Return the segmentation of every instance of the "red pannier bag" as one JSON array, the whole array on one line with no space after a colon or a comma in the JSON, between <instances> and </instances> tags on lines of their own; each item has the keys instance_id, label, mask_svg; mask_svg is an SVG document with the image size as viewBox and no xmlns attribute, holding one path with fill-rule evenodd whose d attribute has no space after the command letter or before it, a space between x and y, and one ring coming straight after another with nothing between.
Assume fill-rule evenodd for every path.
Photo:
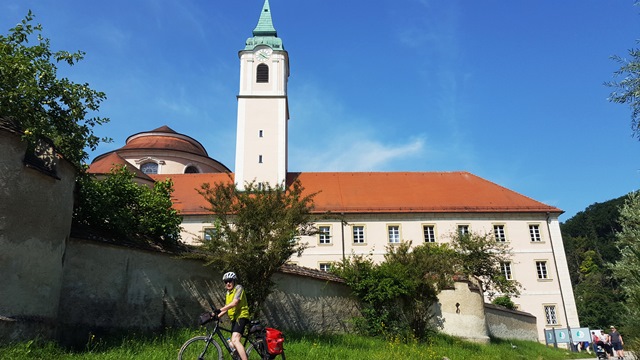
<instances>
[{"instance_id":1,"label":"red pannier bag","mask_svg":"<svg viewBox=\"0 0 640 360\"><path fill-rule=\"evenodd\" d=\"M283 351L284 336L282 332L274 328L266 328L266 337L267 349L270 355L280 355Z\"/></svg>"}]
</instances>

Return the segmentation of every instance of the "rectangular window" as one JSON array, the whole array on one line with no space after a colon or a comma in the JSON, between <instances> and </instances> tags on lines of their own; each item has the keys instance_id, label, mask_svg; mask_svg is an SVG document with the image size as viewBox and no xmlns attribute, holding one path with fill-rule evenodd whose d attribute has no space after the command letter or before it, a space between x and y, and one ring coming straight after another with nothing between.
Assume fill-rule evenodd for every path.
<instances>
[{"instance_id":1,"label":"rectangular window","mask_svg":"<svg viewBox=\"0 0 640 360\"><path fill-rule=\"evenodd\" d=\"M259 137L262 138L263 136L263 130L259 130Z\"/></svg>"},{"instance_id":2,"label":"rectangular window","mask_svg":"<svg viewBox=\"0 0 640 360\"><path fill-rule=\"evenodd\" d=\"M259 163L263 163L263 156L261 155L259 155L259 160L258 158L259 162L258 160Z\"/></svg>"},{"instance_id":3,"label":"rectangular window","mask_svg":"<svg viewBox=\"0 0 640 360\"><path fill-rule=\"evenodd\" d=\"M547 262L545 261L536 261L536 266L538 279L548 279Z\"/></svg>"},{"instance_id":4,"label":"rectangular window","mask_svg":"<svg viewBox=\"0 0 640 360\"><path fill-rule=\"evenodd\" d=\"M435 231L435 226L433 225L423 225L423 234L425 243L432 243L436 242Z\"/></svg>"},{"instance_id":5,"label":"rectangular window","mask_svg":"<svg viewBox=\"0 0 640 360\"><path fill-rule=\"evenodd\" d=\"M331 244L331 227L329 226L319 226L318 228L319 244Z\"/></svg>"},{"instance_id":6,"label":"rectangular window","mask_svg":"<svg viewBox=\"0 0 640 360\"><path fill-rule=\"evenodd\" d=\"M319 268L321 271L328 272L330 269L330 263L321 263L319 264Z\"/></svg>"},{"instance_id":7,"label":"rectangular window","mask_svg":"<svg viewBox=\"0 0 640 360\"><path fill-rule=\"evenodd\" d=\"M538 224L530 224L529 226L530 238L532 242L540 242L541 240L541 238L539 226Z\"/></svg>"},{"instance_id":8,"label":"rectangular window","mask_svg":"<svg viewBox=\"0 0 640 360\"><path fill-rule=\"evenodd\" d=\"M547 325L558 325L557 315L556 310L556 306L554 305L545 305L544 308L545 316Z\"/></svg>"},{"instance_id":9,"label":"rectangular window","mask_svg":"<svg viewBox=\"0 0 640 360\"><path fill-rule=\"evenodd\" d=\"M469 234L469 225L458 225L458 234L462 236L464 236Z\"/></svg>"},{"instance_id":10,"label":"rectangular window","mask_svg":"<svg viewBox=\"0 0 640 360\"><path fill-rule=\"evenodd\" d=\"M388 228L388 235L389 243L400 243L400 229L399 225L389 225Z\"/></svg>"},{"instance_id":11,"label":"rectangular window","mask_svg":"<svg viewBox=\"0 0 640 360\"><path fill-rule=\"evenodd\" d=\"M215 228L213 227L205 227L203 230L203 236L204 240L209 241L211 241L215 236Z\"/></svg>"},{"instance_id":12,"label":"rectangular window","mask_svg":"<svg viewBox=\"0 0 640 360\"><path fill-rule=\"evenodd\" d=\"M365 242L364 226L360 225L355 225L352 227L353 233L353 243L356 244L364 244Z\"/></svg>"},{"instance_id":13,"label":"rectangular window","mask_svg":"<svg viewBox=\"0 0 640 360\"><path fill-rule=\"evenodd\" d=\"M504 276L507 280L513 280L512 272L511 267L511 262L502 262L501 264L502 272Z\"/></svg>"},{"instance_id":14,"label":"rectangular window","mask_svg":"<svg viewBox=\"0 0 640 360\"><path fill-rule=\"evenodd\" d=\"M494 234L496 242L506 242L505 226L503 225L495 225L493 226L494 232Z\"/></svg>"}]
</instances>

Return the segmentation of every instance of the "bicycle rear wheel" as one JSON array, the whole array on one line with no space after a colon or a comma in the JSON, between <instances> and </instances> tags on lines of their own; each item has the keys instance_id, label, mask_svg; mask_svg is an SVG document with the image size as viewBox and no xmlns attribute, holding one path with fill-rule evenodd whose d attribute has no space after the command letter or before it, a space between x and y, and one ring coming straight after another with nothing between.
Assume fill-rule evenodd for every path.
<instances>
[{"instance_id":1,"label":"bicycle rear wheel","mask_svg":"<svg viewBox=\"0 0 640 360\"><path fill-rule=\"evenodd\" d=\"M263 348L261 348L265 345L260 341L256 341L256 342L251 344L246 348L247 356L248 360L261 360L265 359L262 355ZM265 358L268 359L268 357Z\"/></svg>"},{"instance_id":2,"label":"bicycle rear wheel","mask_svg":"<svg viewBox=\"0 0 640 360\"><path fill-rule=\"evenodd\" d=\"M178 360L223 360L223 353L218 343L212 340L207 347L207 343L208 337L204 336L197 336L186 341L182 346L178 355Z\"/></svg>"}]
</instances>

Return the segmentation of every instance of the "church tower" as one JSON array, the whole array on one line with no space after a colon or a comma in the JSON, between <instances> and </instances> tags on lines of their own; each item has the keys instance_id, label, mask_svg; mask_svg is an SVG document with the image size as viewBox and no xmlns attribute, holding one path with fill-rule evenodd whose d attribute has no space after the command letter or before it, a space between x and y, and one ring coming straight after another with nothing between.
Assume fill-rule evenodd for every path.
<instances>
[{"instance_id":1,"label":"church tower","mask_svg":"<svg viewBox=\"0 0 640 360\"><path fill-rule=\"evenodd\" d=\"M245 48L239 52L240 64L240 82L238 100L235 181L240 190L244 190L246 183L254 181L259 185L267 183L271 186L284 184L287 172L288 112L287 84L289 73L288 53L284 49L281 39L277 37L277 33L273 25L269 2L265 0L258 23L253 32L253 36L247 39Z\"/></svg>"}]
</instances>

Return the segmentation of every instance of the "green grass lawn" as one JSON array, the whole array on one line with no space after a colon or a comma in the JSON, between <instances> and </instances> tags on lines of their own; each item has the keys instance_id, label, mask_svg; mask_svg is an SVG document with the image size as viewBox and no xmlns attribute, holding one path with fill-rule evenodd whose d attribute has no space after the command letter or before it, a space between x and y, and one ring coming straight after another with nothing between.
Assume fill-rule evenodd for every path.
<instances>
[{"instance_id":1,"label":"green grass lawn","mask_svg":"<svg viewBox=\"0 0 640 360\"><path fill-rule=\"evenodd\" d=\"M538 343L517 341L495 341L488 345L481 345L462 341L448 336L438 335L426 342L412 341L408 343L370 338L350 334L344 335L317 335L287 334L285 345L287 359L323 360L332 359L340 360L383 359L435 359L440 360L445 356L451 360L494 359L534 359L547 360L584 358L586 354L572 354L564 350L550 348ZM113 360L157 360L176 359L178 351L182 343L192 336L201 335L201 331L188 330L170 331L163 335L152 337L139 336L131 334L124 337L103 339L87 338L87 346L83 349L73 351L64 349L52 343L42 343L34 341L20 343L9 346L0 347L0 359L9 359L13 360L34 359L62 360L72 359Z\"/></svg>"}]
</instances>

